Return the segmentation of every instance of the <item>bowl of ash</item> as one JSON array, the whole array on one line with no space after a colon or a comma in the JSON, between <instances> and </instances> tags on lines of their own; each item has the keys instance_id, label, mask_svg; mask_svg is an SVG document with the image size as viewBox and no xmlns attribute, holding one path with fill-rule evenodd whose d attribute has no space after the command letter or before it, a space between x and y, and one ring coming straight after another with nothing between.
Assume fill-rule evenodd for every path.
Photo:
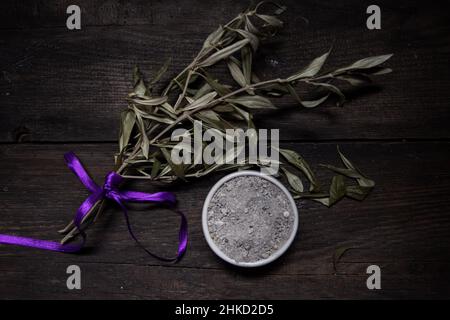
<instances>
[{"instance_id":1,"label":"bowl of ash","mask_svg":"<svg viewBox=\"0 0 450 320\"><path fill-rule=\"evenodd\" d=\"M297 207L289 191L277 180L271 176L255 171L244 170L229 174L217 182L210 191L204 203L202 214L202 221L203 233L210 248L222 259L234 265L245 267L256 267L265 265L279 258L288 248L296 237L299 221Z\"/></svg>"}]
</instances>

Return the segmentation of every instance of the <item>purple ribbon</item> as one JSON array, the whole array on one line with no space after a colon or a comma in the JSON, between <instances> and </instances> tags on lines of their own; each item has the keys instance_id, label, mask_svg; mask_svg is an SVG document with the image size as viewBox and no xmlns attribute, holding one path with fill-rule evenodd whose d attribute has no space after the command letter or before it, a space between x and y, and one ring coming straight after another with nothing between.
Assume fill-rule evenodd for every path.
<instances>
[{"instance_id":1,"label":"purple ribbon","mask_svg":"<svg viewBox=\"0 0 450 320\"><path fill-rule=\"evenodd\" d=\"M69 152L64 155L65 160L68 166L91 193L78 209L73 221L82 238L81 244L62 244L58 242L36 239L25 237L5 235L0 234L0 244L9 244L37 248L47 250L71 253L80 251L83 247L86 241L86 233L81 229L81 225L84 218L98 201L106 198L114 201L122 208L129 233L136 243L151 256L164 261L178 261L183 255L186 250L188 238L187 226L187 222L186 218L182 212L176 211L181 217L181 223L179 231L179 238L178 251L176 256L172 258L161 257L151 252L142 245L133 232L129 219L127 209L123 202L159 202L174 205L176 201L175 194L168 192L158 192L153 194L134 191L119 190L119 186L125 179L115 172L111 172L106 176L104 186L100 187L94 182L73 152Z\"/></svg>"}]
</instances>

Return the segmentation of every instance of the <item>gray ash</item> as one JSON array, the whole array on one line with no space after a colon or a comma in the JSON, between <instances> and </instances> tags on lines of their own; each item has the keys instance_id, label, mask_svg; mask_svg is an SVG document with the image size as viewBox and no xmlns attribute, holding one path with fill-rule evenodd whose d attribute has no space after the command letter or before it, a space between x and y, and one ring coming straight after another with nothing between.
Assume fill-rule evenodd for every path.
<instances>
[{"instance_id":1,"label":"gray ash","mask_svg":"<svg viewBox=\"0 0 450 320\"><path fill-rule=\"evenodd\" d=\"M208 209L207 222L210 235L213 241L225 255L237 262L255 262L268 258L280 248L290 238L294 225L294 215L288 197L280 188L268 180L255 176L239 176L229 180L219 187L211 199Z\"/></svg>"}]
</instances>

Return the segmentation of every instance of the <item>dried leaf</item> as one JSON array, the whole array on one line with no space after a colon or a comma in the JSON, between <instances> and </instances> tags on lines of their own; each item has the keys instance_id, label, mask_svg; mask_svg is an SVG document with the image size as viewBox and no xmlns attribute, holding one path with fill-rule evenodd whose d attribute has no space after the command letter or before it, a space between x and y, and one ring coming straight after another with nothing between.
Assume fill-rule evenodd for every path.
<instances>
[{"instance_id":1,"label":"dried leaf","mask_svg":"<svg viewBox=\"0 0 450 320\"><path fill-rule=\"evenodd\" d=\"M240 96L236 98L226 99L227 102L238 104L251 109L275 109L275 107L270 100L264 97L256 95L254 96L243 95L245 96Z\"/></svg>"},{"instance_id":2,"label":"dried leaf","mask_svg":"<svg viewBox=\"0 0 450 320\"><path fill-rule=\"evenodd\" d=\"M145 96L147 89L143 80L144 79L139 79L137 83L134 88L134 94L137 96Z\"/></svg>"},{"instance_id":3,"label":"dried leaf","mask_svg":"<svg viewBox=\"0 0 450 320\"><path fill-rule=\"evenodd\" d=\"M138 109L134 107L134 109L136 117L137 124L140 132L141 138L140 146L142 151L143 156L147 159L148 159L149 149L149 144L150 142L147 136L144 123L142 118Z\"/></svg>"},{"instance_id":4,"label":"dried leaf","mask_svg":"<svg viewBox=\"0 0 450 320\"><path fill-rule=\"evenodd\" d=\"M369 187L371 188L375 186L375 182L367 177L351 163L349 159L345 157L345 155L341 152L339 147L337 147L337 150L340 157L345 166L349 169L351 169L358 173L359 173L360 177L357 178L358 184L363 187Z\"/></svg>"},{"instance_id":5,"label":"dried leaf","mask_svg":"<svg viewBox=\"0 0 450 320\"><path fill-rule=\"evenodd\" d=\"M247 46L241 49L242 66L243 72L243 73L246 85L251 83L252 71L252 63L253 57L252 52Z\"/></svg>"},{"instance_id":6,"label":"dried leaf","mask_svg":"<svg viewBox=\"0 0 450 320\"><path fill-rule=\"evenodd\" d=\"M133 129L136 121L136 117L134 112L130 110L125 110L127 111L122 112L122 116L121 127L120 132L119 147L121 153L128 144Z\"/></svg>"},{"instance_id":7,"label":"dried leaf","mask_svg":"<svg viewBox=\"0 0 450 320\"><path fill-rule=\"evenodd\" d=\"M333 85L328 83L318 82L307 82L310 84L317 86L323 87L332 92L336 94L339 98L337 105L342 105L345 100L345 96L341 91L340 89Z\"/></svg>"},{"instance_id":8,"label":"dried leaf","mask_svg":"<svg viewBox=\"0 0 450 320\"><path fill-rule=\"evenodd\" d=\"M310 191L313 192L318 192L320 188L319 184L313 172L310 167L307 163L299 154L292 150L284 149L278 149L281 154L289 163L303 172L310 182Z\"/></svg>"},{"instance_id":9,"label":"dried leaf","mask_svg":"<svg viewBox=\"0 0 450 320\"><path fill-rule=\"evenodd\" d=\"M167 70L171 62L171 60L169 57L157 72L149 84L149 91L151 91L152 87L158 82L165 73Z\"/></svg>"},{"instance_id":10,"label":"dried leaf","mask_svg":"<svg viewBox=\"0 0 450 320\"><path fill-rule=\"evenodd\" d=\"M164 97L156 97L137 99L135 98L130 100L137 104L141 105L150 106L155 106L160 105L166 103L168 98L167 96L162 96Z\"/></svg>"},{"instance_id":11,"label":"dried leaf","mask_svg":"<svg viewBox=\"0 0 450 320\"><path fill-rule=\"evenodd\" d=\"M391 68L384 68L380 67L379 69L369 73L372 75L382 75L390 73L393 71ZM373 68L376 69L378 68Z\"/></svg>"},{"instance_id":12,"label":"dried leaf","mask_svg":"<svg viewBox=\"0 0 450 320\"><path fill-rule=\"evenodd\" d=\"M227 62L227 65L230 72L233 78L241 87L245 87L246 85L246 79L244 76L244 75L239 67L233 60L229 59Z\"/></svg>"},{"instance_id":13,"label":"dried leaf","mask_svg":"<svg viewBox=\"0 0 450 320\"><path fill-rule=\"evenodd\" d=\"M261 34L258 28L253 24L248 16L245 16L245 30L251 33L256 35L260 35Z\"/></svg>"},{"instance_id":14,"label":"dried leaf","mask_svg":"<svg viewBox=\"0 0 450 320\"><path fill-rule=\"evenodd\" d=\"M204 40L203 48L207 48L215 45L217 42L222 36L224 32L224 30L222 26L218 26L220 27L217 29L207 37L205 41Z\"/></svg>"},{"instance_id":15,"label":"dried leaf","mask_svg":"<svg viewBox=\"0 0 450 320\"><path fill-rule=\"evenodd\" d=\"M204 69L203 71L205 79L210 86L221 96L231 93L231 91L228 86L221 84L217 79L213 79Z\"/></svg>"},{"instance_id":16,"label":"dried leaf","mask_svg":"<svg viewBox=\"0 0 450 320\"><path fill-rule=\"evenodd\" d=\"M386 54L388 55L383 55L370 57L359 60L354 63L353 64L343 68L338 69L332 74L337 74L351 70L367 69L375 67L385 62L393 56L393 54Z\"/></svg>"},{"instance_id":17,"label":"dried leaf","mask_svg":"<svg viewBox=\"0 0 450 320\"><path fill-rule=\"evenodd\" d=\"M356 185L358 186L347 186L346 189L346 196L353 199L361 201L364 200L373 188L371 187L367 187Z\"/></svg>"},{"instance_id":18,"label":"dried leaf","mask_svg":"<svg viewBox=\"0 0 450 320\"><path fill-rule=\"evenodd\" d=\"M332 182L330 187L329 206L331 206L340 200L345 196L346 192L346 188L344 180L344 177L341 175L337 175L332 178Z\"/></svg>"},{"instance_id":19,"label":"dried leaf","mask_svg":"<svg viewBox=\"0 0 450 320\"><path fill-rule=\"evenodd\" d=\"M334 272L337 272L337 265L342 257L348 250L353 249L353 248L348 246L344 246L336 249L333 255L333 266Z\"/></svg>"},{"instance_id":20,"label":"dried leaf","mask_svg":"<svg viewBox=\"0 0 450 320\"><path fill-rule=\"evenodd\" d=\"M259 40L257 36L250 32L246 30L241 29L237 29L233 31L235 31L245 38L249 40L250 45L252 48L254 52L256 52L258 48L259 44Z\"/></svg>"},{"instance_id":21,"label":"dried leaf","mask_svg":"<svg viewBox=\"0 0 450 320\"><path fill-rule=\"evenodd\" d=\"M236 110L238 114L240 114L247 122L247 127L255 129L255 128L252 118L253 120L253 115L246 111L241 109L238 107L234 105L233 106L234 110Z\"/></svg>"},{"instance_id":22,"label":"dried leaf","mask_svg":"<svg viewBox=\"0 0 450 320\"><path fill-rule=\"evenodd\" d=\"M336 79L343 80L349 82L351 85L356 86L366 84L371 82L371 80L368 76L361 74L342 74L344 75L335 76Z\"/></svg>"},{"instance_id":23,"label":"dried leaf","mask_svg":"<svg viewBox=\"0 0 450 320\"><path fill-rule=\"evenodd\" d=\"M292 97L293 97L304 107L309 108L313 108L321 104L325 101L326 101L329 96L330 95L325 95L325 96L315 100L306 101L302 101L298 95L293 87L289 84L286 86L290 93Z\"/></svg>"},{"instance_id":24,"label":"dried leaf","mask_svg":"<svg viewBox=\"0 0 450 320\"><path fill-rule=\"evenodd\" d=\"M153 163L151 172L151 176L153 179L156 178L159 172L161 166L161 162L155 158Z\"/></svg>"},{"instance_id":25,"label":"dried leaf","mask_svg":"<svg viewBox=\"0 0 450 320\"><path fill-rule=\"evenodd\" d=\"M210 102L217 96L217 92L211 92L207 94L206 94L202 97L194 101L184 108L185 111L190 110L191 110L202 107L209 103Z\"/></svg>"},{"instance_id":26,"label":"dried leaf","mask_svg":"<svg viewBox=\"0 0 450 320\"><path fill-rule=\"evenodd\" d=\"M229 57L230 55L239 50L244 46L249 43L249 39L244 39L239 41L238 41L233 44L222 49L216 52L203 61L198 64L198 67L207 67L213 65L219 61Z\"/></svg>"},{"instance_id":27,"label":"dried leaf","mask_svg":"<svg viewBox=\"0 0 450 320\"><path fill-rule=\"evenodd\" d=\"M326 168L337 173L345 176L349 178L353 178L355 179L363 177L356 171L352 169L341 168L331 165L327 165L321 164L321 166Z\"/></svg>"},{"instance_id":28,"label":"dried leaf","mask_svg":"<svg viewBox=\"0 0 450 320\"><path fill-rule=\"evenodd\" d=\"M300 178L287 170L283 167L281 167L281 168L287 179L289 184L295 191L300 193L304 191L304 187L302 182Z\"/></svg>"},{"instance_id":29,"label":"dried leaf","mask_svg":"<svg viewBox=\"0 0 450 320\"><path fill-rule=\"evenodd\" d=\"M182 164L176 164L172 162L171 156L169 151L165 148L161 148L162 153L164 157L168 163L174 174L178 177L183 179L184 177L184 168Z\"/></svg>"},{"instance_id":30,"label":"dried leaf","mask_svg":"<svg viewBox=\"0 0 450 320\"><path fill-rule=\"evenodd\" d=\"M269 25L273 27L279 28L283 26L283 22L274 16L267 15L261 14L256 14L257 17L261 19Z\"/></svg>"},{"instance_id":31,"label":"dried leaf","mask_svg":"<svg viewBox=\"0 0 450 320\"><path fill-rule=\"evenodd\" d=\"M309 78L313 77L319 73L322 67L329 55L330 51L328 51L328 52L319 57L315 58L309 65L302 70L296 74L295 74L287 79L289 81L295 81L299 79L305 78Z\"/></svg>"},{"instance_id":32,"label":"dried leaf","mask_svg":"<svg viewBox=\"0 0 450 320\"><path fill-rule=\"evenodd\" d=\"M204 83L197 91L193 97L192 97L194 101L198 99L208 93L214 90L213 89L209 84L210 83Z\"/></svg>"},{"instance_id":33,"label":"dried leaf","mask_svg":"<svg viewBox=\"0 0 450 320\"><path fill-rule=\"evenodd\" d=\"M212 110L205 110L200 112L196 113L196 117L200 120L210 125L214 128L221 130L225 129L224 128L224 124L223 121L217 113Z\"/></svg>"},{"instance_id":34,"label":"dried leaf","mask_svg":"<svg viewBox=\"0 0 450 320\"><path fill-rule=\"evenodd\" d=\"M165 117L161 117L150 114L143 114L145 115L141 115L143 119L144 118L154 120L157 122L168 124L173 124L175 121L173 119Z\"/></svg>"}]
</instances>

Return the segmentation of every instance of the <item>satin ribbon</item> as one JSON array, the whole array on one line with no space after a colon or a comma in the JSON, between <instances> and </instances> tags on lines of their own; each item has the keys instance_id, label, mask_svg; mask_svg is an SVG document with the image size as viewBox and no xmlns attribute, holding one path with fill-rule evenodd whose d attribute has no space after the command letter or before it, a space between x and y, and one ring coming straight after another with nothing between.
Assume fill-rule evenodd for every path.
<instances>
[{"instance_id":1,"label":"satin ribbon","mask_svg":"<svg viewBox=\"0 0 450 320\"><path fill-rule=\"evenodd\" d=\"M182 212L176 211L181 217L181 222L179 232L179 241L177 255L172 258L167 258L156 255L144 247L134 234L130 223L127 209L123 202L136 202L143 203L150 202L165 203L170 205L174 205L176 201L175 194L168 192L158 192L153 194L135 191L119 190L120 185L125 179L115 172L110 172L106 177L103 187L98 186L89 175L79 160L72 151L63 155L68 166L91 193L78 209L73 221L82 238L81 244L62 244L58 242L36 239L25 237L6 235L0 234L0 244L9 244L61 252L72 253L80 251L83 247L86 241L86 235L81 226L83 220L97 202L103 199L110 199L117 203L123 211L128 231L131 236L140 247L151 256L164 261L178 261L183 255L186 250L188 238L187 226L187 222L186 218Z\"/></svg>"}]
</instances>

